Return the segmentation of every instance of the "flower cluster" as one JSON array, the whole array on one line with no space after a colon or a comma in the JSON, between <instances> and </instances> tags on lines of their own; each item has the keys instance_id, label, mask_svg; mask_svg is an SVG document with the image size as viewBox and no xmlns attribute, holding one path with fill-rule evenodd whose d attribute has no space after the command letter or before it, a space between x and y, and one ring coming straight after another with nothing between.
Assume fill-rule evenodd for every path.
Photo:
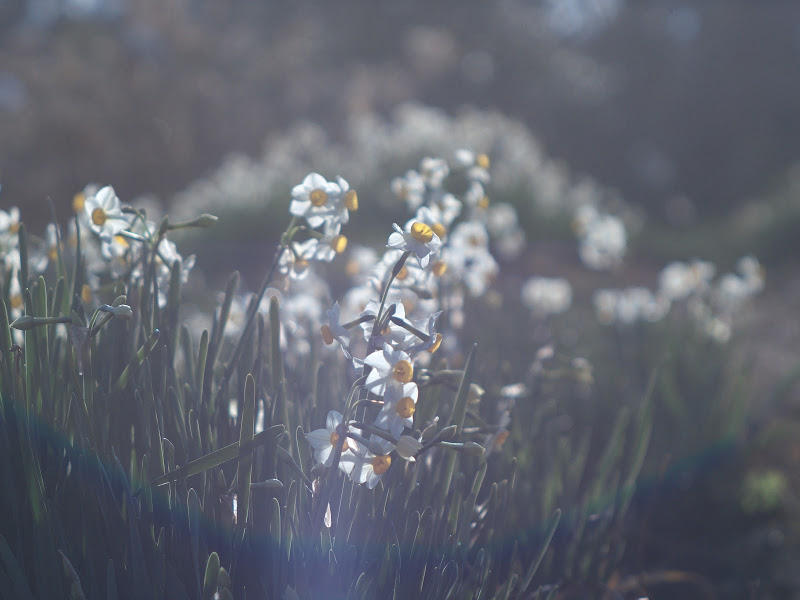
<instances>
[{"instance_id":1,"label":"flower cluster","mask_svg":"<svg viewBox=\"0 0 800 600\"><path fill-rule=\"evenodd\" d=\"M619 265L624 257L627 247L627 234L625 226L621 219L613 215L601 212L594 204L585 204L577 208L573 220L573 227L580 238L579 253L581 259L586 266L595 270L606 270Z\"/></svg>"},{"instance_id":2,"label":"flower cluster","mask_svg":"<svg viewBox=\"0 0 800 600\"><path fill-rule=\"evenodd\" d=\"M376 297L402 255L408 251L413 260L405 261L393 277L393 284L388 293L387 304L396 303L403 305L407 318L421 320L440 310L447 310L447 325L455 331L464 326L463 308L465 296L475 298L483 296L500 269L491 251L492 244L496 243L508 253L519 250L525 239L512 206L503 203L495 212L486 192L486 186L489 182L489 158L485 155L461 149L450 162L440 158L424 158L419 167L392 181L391 188L414 214L402 227L396 223L387 243L387 250L381 258L367 248L355 248L348 255L348 274L352 277L354 285L343 297L342 310L349 315L359 315L371 298ZM451 184L460 185L461 193L451 191ZM450 341L457 337L449 332L445 337Z\"/></svg>"},{"instance_id":3,"label":"flower cluster","mask_svg":"<svg viewBox=\"0 0 800 600\"><path fill-rule=\"evenodd\" d=\"M123 278L135 282L144 279L146 269L151 259L155 267L155 278L159 306L163 307L167 300L167 291L173 265L180 265L182 282L186 280L194 265L194 256L183 258L177 250L176 245L165 236L169 230L190 226L206 226L214 222L214 218L206 215L190 223L170 225L165 221L161 224L147 218L146 211L124 206L112 187L89 184L73 198L73 207L77 216L77 225L72 221L68 237L68 245L74 249L79 243L84 257L88 284L91 291L97 291L107 282Z\"/></svg>"},{"instance_id":4,"label":"flower cluster","mask_svg":"<svg viewBox=\"0 0 800 600\"><path fill-rule=\"evenodd\" d=\"M445 338L458 336L441 334L440 317L447 309L450 326L456 326L465 295L481 296L499 268L490 251L490 236L487 226L489 200L484 187L489 181L489 157L464 150L457 152L452 163L438 158L425 158L418 168L391 182L392 189L414 214L403 226L395 223L382 257L364 247L350 250L347 271L356 284L344 296L343 305L336 302L326 312L320 334L327 345L339 347L352 366L362 372L342 413L330 410L325 427L307 434L317 461L328 468L335 464L353 480L373 488L392 464L393 455L412 461L424 447L419 432L420 424L413 421L421 394L416 375L421 367L427 366ZM512 232L517 222L512 208L504 207L506 215L494 229L500 232ZM460 196L450 191L446 185L451 177L460 177L465 191ZM343 312L351 317L343 322Z\"/></svg>"},{"instance_id":5,"label":"flower cluster","mask_svg":"<svg viewBox=\"0 0 800 600\"><path fill-rule=\"evenodd\" d=\"M576 177L563 162L548 155L540 142L525 125L499 113L478 109L460 111L457 116L450 116L439 109L415 103L403 103L388 118L371 112L360 113L344 124L343 139L332 140L320 126L306 121L294 123L284 135L271 137L261 156L254 159L240 154L231 155L215 173L194 183L175 198L171 214L188 216L199 210L219 210L219 197L234 209L263 205L264 199L281 200L274 193L305 176L311 165L322 171L353 174L349 181L358 189L375 189L383 187L383 177L399 163L410 161L421 155L438 157L454 155L453 166L467 170L466 176L478 181L489 171L485 156L461 148L492 148L492 180L496 196L524 195L538 214L553 215L562 212L570 214L579 206L590 203L608 212L611 205L620 203L617 195L588 176ZM405 197L412 211L421 205L426 186L439 187L447 176L439 166L442 160L433 158L391 183L394 192ZM504 253L506 244L519 251L521 229L498 240L497 250ZM634 218L630 206L616 206L612 213L621 217L630 231ZM487 226L491 227L491 214L487 214ZM478 198L478 187L474 186L473 196ZM492 204L486 213L494 212Z\"/></svg>"},{"instance_id":6,"label":"flower cluster","mask_svg":"<svg viewBox=\"0 0 800 600\"><path fill-rule=\"evenodd\" d=\"M700 330L716 341L723 343L729 340L735 315L748 300L763 290L765 282L764 269L755 257L746 256L739 259L735 272L725 274L715 279L716 268L713 263L701 260L693 260L686 262L675 261L668 264L659 272L658 287L654 292L644 287L634 287L623 289L598 289L594 295L594 305L599 322L607 324L615 323L630 324L640 321L661 321L676 304L683 304L687 312L699 326Z\"/></svg>"},{"instance_id":7,"label":"flower cluster","mask_svg":"<svg viewBox=\"0 0 800 600\"><path fill-rule=\"evenodd\" d=\"M530 309L535 316L542 317L562 313L569 309L572 301L572 289L570 284L565 278L556 278L536 276L527 280L523 285L521 291L522 301L525 306Z\"/></svg>"},{"instance_id":8,"label":"flower cluster","mask_svg":"<svg viewBox=\"0 0 800 600\"><path fill-rule=\"evenodd\" d=\"M330 262L336 254L341 254L347 246L347 238L341 234L342 225L349 221L349 212L358 209L358 195L342 177L338 177L336 182L328 181L319 173L311 173L298 185L293 188L290 212L295 218L303 218L307 224L304 228L310 237L303 241L289 240L288 245L289 251L281 254L279 266L281 274L287 274L293 279L305 279L308 275L310 261ZM290 238L295 237L290 229Z\"/></svg>"}]
</instances>

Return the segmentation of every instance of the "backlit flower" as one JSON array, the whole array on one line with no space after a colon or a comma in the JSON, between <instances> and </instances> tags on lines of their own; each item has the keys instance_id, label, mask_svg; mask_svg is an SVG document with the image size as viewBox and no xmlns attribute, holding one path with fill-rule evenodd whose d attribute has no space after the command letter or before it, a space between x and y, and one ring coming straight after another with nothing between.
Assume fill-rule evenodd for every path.
<instances>
[{"instance_id":1,"label":"backlit flower","mask_svg":"<svg viewBox=\"0 0 800 600\"><path fill-rule=\"evenodd\" d=\"M326 427L322 429L317 429L305 435L313 448L315 459L326 467L330 467L333 462L335 446L340 442L340 437L343 433L341 425L343 417L338 411L329 411L326 421ZM353 453L358 447L352 439L346 438L342 443L342 452L339 462L339 468L349 475L356 461Z\"/></svg>"},{"instance_id":2,"label":"backlit flower","mask_svg":"<svg viewBox=\"0 0 800 600\"><path fill-rule=\"evenodd\" d=\"M418 397L418 388L415 383L410 382L401 386L391 386L387 388L384 397L384 405L375 422L377 426L392 433L393 435L398 436L402 433L405 427L413 428L413 416L416 409L416 404Z\"/></svg>"},{"instance_id":3,"label":"backlit flower","mask_svg":"<svg viewBox=\"0 0 800 600\"><path fill-rule=\"evenodd\" d=\"M333 306L326 311L327 323L322 325L321 330L322 337L326 345L332 345L334 341L338 342L345 356L349 361L351 357L348 347L350 342L350 332L343 326L339 323L340 315L340 307L337 301Z\"/></svg>"},{"instance_id":4,"label":"backlit flower","mask_svg":"<svg viewBox=\"0 0 800 600\"><path fill-rule=\"evenodd\" d=\"M365 365L372 368L366 380L365 387L370 391L380 396L384 394L387 386L397 386L407 384L413 380L413 366L407 353L403 351L393 349L389 344L385 344L383 350L376 351L368 355L364 361Z\"/></svg>"},{"instance_id":5,"label":"backlit flower","mask_svg":"<svg viewBox=\"0 0 800 600\"><path fill-rule=\"evenodd\" d=\"M381 476L388 471L391 465L391 457L389 454L393 448L393 443L375 436L371 436L370 443L374 446L381 448L382 452L377 454L367 449L363 449L356 453L355 464L350 473L350 479L359 484L366 483L369 489L373 489L380 480Z\"/></svg>"}]
</instances>

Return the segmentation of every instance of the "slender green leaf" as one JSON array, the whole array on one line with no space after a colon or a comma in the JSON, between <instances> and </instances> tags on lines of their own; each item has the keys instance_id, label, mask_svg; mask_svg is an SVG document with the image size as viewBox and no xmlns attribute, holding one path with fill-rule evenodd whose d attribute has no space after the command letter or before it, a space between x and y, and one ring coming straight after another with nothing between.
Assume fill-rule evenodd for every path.
<instances>
[{"instance_id":1,"label":"slender green leaf","mask_svg":"<svg viewBox=\"0 0 800 600\"><path fill-rule=\"evenodd\" d=\"M153 480L151 485L158 486L194 475L208 470L240 456L240 444L238 441L190 462ZM255 448L270 442L283 433L283 425L275 425L253 436L252 441L244 447L243 452L250 452Z\"/></svg>"},{"instance_id":2,"label":"slender green leaf","mask_svg":"<svg viewBox=\"0 0 800 600\"><path fill-rule=\"evenodd\" d=\"M529 567L521 584L517 596L518 600L524 598L524 594L531 582L548 549L561 517L561 510L557 508L545 533L539 553Z\"/></svg>"},{"instance_id":3,"label":"slender green leaf","mask_svg":"<svg viewBox=\"0 0 800 600\"><path fill-rule=\"evenodd\" d=\"M205 573L202 590L202 600L211 600L217 591L217 582L221 566L219 556L216 552L212 552L209 556L207 561Z\"/></svg>"}]
</instances>

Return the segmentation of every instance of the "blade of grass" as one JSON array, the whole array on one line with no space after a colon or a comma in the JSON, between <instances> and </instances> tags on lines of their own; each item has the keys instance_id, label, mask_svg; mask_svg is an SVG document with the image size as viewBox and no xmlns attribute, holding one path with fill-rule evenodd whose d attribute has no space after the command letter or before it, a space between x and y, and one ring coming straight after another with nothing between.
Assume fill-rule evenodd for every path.
<instances>
[{"instance_id":1,"label":"blade of grass","mask_svg":"<svg viewBox=\"0 0 800 600\"><path fill-rule=\"evenodd\" d=\"M467 401L473 366L473 359L476 349L474 344L466 360L462 377L450 417L444 425L445 427L453 424L457 426L457 435L460 435L464 422L466 411ZM449 452L445 458L446 462L441 480L441 484L437 487L438 493L437 500L435 505L443 509L445 505L444 500L449 492L457 458L457 452Z\"/></svg>"},{"instance_id":2,"label":"blade of grass","mask_svg":"<svg viewBox=\"0 0 800 600\"><path fill-rule=\"evenodd\" d=\"M150 485L159 486L203 472L236 458L240 455L240 441L233 443L190 462L153 480ZM275 425L253 436L252 440L241 452L250 452L255 448L268 443L283 433L284 429L282 425Z\"/></svg>"},{"instance_id":3,"label":"blade of grass","mask_svg":"<svg viewBox=\"0 0 800 600\"><path fill-rule=\"evenodd\" d=\"M138 368L155 347L159 338L159 330L155 329L152 334L141 348L137 352L129 363L125 368L119 377L114 386L115 393L121 393L126 387L131 374Z\"/></svg>"},{"instance_id":4,"label":"blade of grass","mask_svg":"<svg viewBox=\"0 0 800 600\"><path fill-rule=\"evenodd\" d=\"M546 553L561 517L561 510L557 508L545 533L544 539L542 541L542 546L538 554L530 566L521 584L516 597L518 600L522 599Z\"/></svg>"}]
</instances>

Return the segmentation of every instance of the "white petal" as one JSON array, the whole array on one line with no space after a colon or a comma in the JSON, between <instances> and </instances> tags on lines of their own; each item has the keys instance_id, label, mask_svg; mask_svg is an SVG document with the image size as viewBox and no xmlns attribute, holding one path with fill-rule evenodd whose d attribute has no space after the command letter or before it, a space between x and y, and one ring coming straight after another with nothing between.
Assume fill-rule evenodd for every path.
<instances>
[{"instance_id":1,"label":"white petal","mask_svg":"<svg viewBox=\"0 0 800 600\"><path fill-rule=\"evenodd\" d=\"M326 429L318 429L306 434L306 436L309 442L315 451L324 446L325 445L330 445L331 432Z\"/></svg>"},{"instance_id":2,"label":"white petal","mask_svg":"<svg viewBox=\"0 0 800 600\"><path fill-rule=\"evenodd\" d=\"M337 411L332 410L328 414L326 420L326 426L328 430L330 438L330 433L334 431L337 426L342 422L342 414Z\"/></svg>"}]
</instances>

